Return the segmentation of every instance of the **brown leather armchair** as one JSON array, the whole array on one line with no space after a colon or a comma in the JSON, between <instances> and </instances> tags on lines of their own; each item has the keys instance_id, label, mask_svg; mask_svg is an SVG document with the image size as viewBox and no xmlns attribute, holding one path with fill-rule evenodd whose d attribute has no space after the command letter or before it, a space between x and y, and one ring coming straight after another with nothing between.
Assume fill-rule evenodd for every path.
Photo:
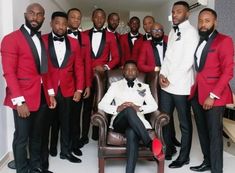
<instances>
[{"instance_id":1,"label":"brown leather armchair","mask_svg":"<svg viewBox=\"0 0 235 173\"><path fill-rule=\"evenodd\" d=\"M109 121L110 115L105 114L104 112L98 109L98 104L104 95L107 89L111 83L118 80L122 78L122 72L119 68L115 70L111 70L106 73L95 73L96 89L97 92L95 96L93 115L92 114L91 120L92 124L98 126L99 128L98 153L98 159L99 173L104 173L104 167L106 159L122 159L126 158L126 149L125 145L126 143L126 139L124 135L113 131L109 127ZM154 112L148 116L150 122L154 130L149 130L149 133L152 138L156 136L162 141L163 145L163 152L165 152L165 147L162 134L162 127L169 122L169 117L165 114L158 112ZM150 85L150 89L153 95L156 100L158 99L157 93L158 73L156 72L146 74L140 73L137 79ZM153 160L153 156L151 151L147 148L140 144L139 151L139 159ZM164 158L160 160L156 160L158 167L157 173L164 173Z\"/></svg>"}]
</instances>

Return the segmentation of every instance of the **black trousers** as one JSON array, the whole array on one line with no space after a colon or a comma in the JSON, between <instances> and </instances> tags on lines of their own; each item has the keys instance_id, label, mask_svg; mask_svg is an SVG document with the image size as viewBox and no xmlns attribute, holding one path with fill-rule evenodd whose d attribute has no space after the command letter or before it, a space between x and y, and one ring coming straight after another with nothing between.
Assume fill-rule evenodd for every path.
<instances>
[{"instance_id":1,"label":"black trousers","mask_svg":"<svg viewBox=\"0 0 235 173\"><path fill-rule=\"evenodd\" d=\"M194 97L191 102L193 109L199 137L200 144L204 158L205 162L211 165L211 172L214 173L222 173L223 171L223 129L222 120L225 108L224 106L213 107L212 109L208 110L204 110L200 104L199 105L198 98Z\"/></svg>"},{"instance_id":2,"label":"black trousers","mask_svg":"<svg viewBox=\"0 0 235 173\"><path fill-rule=\"evenodd\" d=\"M174 108L176 108L178 115L180 125L181 135L182 135L181 140L181 146L180 153L178 158L180 161L184 161L189 159L190 149L191 151L192 135L192 124L190 108L190 103L187 99L188 95L177 95L171 94L162 90L161 91L161 111L165 112L171 116L170 118L172 119ZM172 136L172 131L170 123L164 127L163 130L163 134L167 149L166 148L167 152L173 148L174 146L171 136Z\"/></svg>"},{"instance_id":3,"label":"black trousers","mask_svg":"<svg viewBox=\"0 0 235 173\"><path fill-rule=\"evenodd\" d=\"M57 148L58 134L60 128L60 140L61 150L61 154L68 154L70 151L70 113L71 107L72 97L64 97L61 92L60 88L59 87L56 97L57 104L56 108L50 111L50 112L51 115L48 116L52 117L51 134L51 143L50 147L54 147Z\"/></svg>"},{"instance_id":4,"label":"black trousers","mask_svg":"<svg viewBox=\"0 0 235 173\"><path fill-rule=\"evenodd\" d=\"M30 112L30 116L26 118L23 118L19 117L17 110L13 110L15 129L13 140L13 151L16 167L16 172L19 173L28 173L29 170L37 168L41 168L40 156L41 150L41 141L42 131L43 117L45 116L47 108L48 107L46 103L43 88L41 90L41 102L38 111L36 111ZM27 100L26 103L27 105ZM27 151L28 148L28 153Z\"/></svg>"},{"instance_id":5,"label":"black trousers","mask_svg":"<svg viewBox=\"0 0 235 173\"><path fill-rule=\"evenodd\" d=\"M114 131L125 134L127 139L127 158L126 173L134 173L136 164L138 157L138 153L139 141L142 140L145 146L150 147L151 145L151 139L144 125L137 115L135 110L131 108L126 108L118 114L113 123Z\"/></svg>"}]
</instances>

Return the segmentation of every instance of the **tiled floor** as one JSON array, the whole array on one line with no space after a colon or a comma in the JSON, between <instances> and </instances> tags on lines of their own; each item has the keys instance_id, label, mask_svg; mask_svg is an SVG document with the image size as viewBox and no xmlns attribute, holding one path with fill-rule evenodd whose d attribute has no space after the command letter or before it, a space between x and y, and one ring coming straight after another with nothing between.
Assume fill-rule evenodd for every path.
<instances>
[{"instance_id":1,"label":"tiled floor","mask_svg":"<svg viewBox=\"0 0 235 173\"><path fill-rule=\"evenodd\" d=\"M76 164L71 163L65 160L61 160L58 156L56 157L50 157L50 170L56 173L98 173L97 160L97 143L91 140L89 144L82 148L83 154L82 158L82 163ZM201 164L202 160L202 156L200 148L196 131L194 129L193 137L193 141L191 153L190 158L190 164L177 169L169 169L168 166L171 162L166 160L165 167L165 173L188 173L192 172L188 167ZM234 173L235 167L235 155L229 153L235 154L235 144L231 144L229 148L226 146L226 140L223 146L225 146L225 150L231 152L224 152L224 173ZM105 173L125 173L125 161L119 161L115 160L113 161L107 161L105 169ZM137 165L135 173L156 173L156 163L152 161L140 161ZM15 173L15 171L8 168L5 165L0 171L0 173ZM174 159L178 156L176 155L173 159ZM178 126L176 123L176 127ZM206 173L211 171L207 171ZM195 125L194 128L195 129Z\"/></svg>"}]
</instances>

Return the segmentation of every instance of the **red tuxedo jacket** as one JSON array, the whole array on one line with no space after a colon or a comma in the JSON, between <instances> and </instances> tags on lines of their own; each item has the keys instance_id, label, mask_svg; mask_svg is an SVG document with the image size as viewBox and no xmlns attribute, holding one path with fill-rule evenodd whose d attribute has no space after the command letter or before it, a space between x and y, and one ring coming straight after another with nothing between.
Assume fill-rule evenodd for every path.
<instances>
[{"instance_id":1,"label":"red tuxedo jacket","mask_svg":"<svg viewBox=\"0 0 235 173\"><path fill-rule=\"evenodd\" d=\"M47 78L45 74L41 75L39 69L40 63L37 52L37 50L30 36L23 26L20 29L13 32L3 38L1 46L2 63L3 71L3 75L5 78L7 86L6 89L6 96L4 101L4 105L6 105L14 109L16 109L12 102L12 99L23 96L28 107L30 111L36 111L39 109L41 97L41 80L43 83L45 95L48 102L48 89L52 89L51 83L47 81L46 82ZM42 50L43 52L43 45ZM47 83L47 85L44 84Z\"/></svg>"},{"instance_id":2,"label":"red tuxedo jacket","mask_svg":"<svg viewBox=\"0 0 235 173\"><path fill-rule=\"evenodd\" d=\"M130 60L130 59L133 60L137 61L137 57L135 56L136 54L134 52L134 48L136 44L138 41L139 40L143 40L143 35L139 33L137 40L136 39L134 45L133 45L130 37L130 33L126 33L128 34L121 35L120 40L122 53L121 62L120 62L122 67L123 64L124 66L125 61Z\"/></svg>"},{"instance_id":3,"label":"red tuxedo jacket","mask_svg":"<svg viewBox=\"0 0 235 173\"><path fill-rule=\"evenodd\" d=\"M234 51L233 42L231 38L227 36L221 34L215 31L209 39L207 43L202 52L200 63L199 67L195 64L197 72L195 84L191 87L191 93L189 99L190 99L194 96L197 91L198 95L198 99L200 104L202 105L211 92L221 99L215 99L214 106L223 106L229 103L232 103L232 93L230 88L229 83L233 76L233 71L234 61L233 59L234 55ZM195 61L196 63L196 54L195 56Z\"/></svg>"},{"instance_id":4,"label":"red tuxedo jacket","mask_svg":"<svg viewBox=\"0 0 235 173\"><path fill-rule=\"evenodd\" d=\"M93 52L92 49L92 35L93 29L91 29L84 32L88 35L90 41L91 49L90 49L92 61L92 69L93 69L97 66L104 66L106 63L110 69L113 69L119 62L119 53L116 39L113 33L111 33L103 29L102 34L101 42L96 56ZM111 54L111 58L110 60L110 56Z\"/></svg>"},{"instance_id":5,"label":"red tuxedo jacket","mask_svg":"<svg viewBox=\"0 0 235 173\"><path fill-rule=\"evenodd\" d=\"M82 32L78 32L81 33L78 36L79 45L81 46L81 52L84 65L85 69L84 68L85 82L85 87L91 87L92 77L92 67L91 54L90 49L91 51L91 47L90 43L89 38L86 33Z\"/></svg>"},{"instance_id":6,"label":"red tuxedo jacket","mask_svg":"<svg viewBox=\"0 0 235 173\"><path fill-rule=\"evenodd\" d=\"M66 49L65 56L61 66L59 68L59 66L56 55L53 40L52 33L49 34L45 35L44 34L43 38L48 54L48 74L51 78L52 85L55 91L55 94L57 94L59 85L64 98L65 97L69 97L73 96L75 91L78 90L83 90L85 81L84 78L84 66L83 61L81 55L81 49L79 45L77 40L70 37L65 37Z\"/></svg>"},{"instance_id":7,"label":"red tuxedo jacket","mask_svg":"<svg viewBox=\"0 0 235 173\"><path fill-rule=\"evenodd\" d=\"M152 40L147 40L149 41L142 41L142 45L138 48L141 50L138 50L138 59L137 63L138 69L142 72L147 73L145 72L150 72L154 71L156 64L155 57L156 55L158 59L159 57L160 59L159 54L155 55L154 52L152 44ZM167 46L167 36L164 36L163 41L163 54L165 54L165 53ZM164 57L164 55L162 56Z\"/></svg>"}]
</instances>

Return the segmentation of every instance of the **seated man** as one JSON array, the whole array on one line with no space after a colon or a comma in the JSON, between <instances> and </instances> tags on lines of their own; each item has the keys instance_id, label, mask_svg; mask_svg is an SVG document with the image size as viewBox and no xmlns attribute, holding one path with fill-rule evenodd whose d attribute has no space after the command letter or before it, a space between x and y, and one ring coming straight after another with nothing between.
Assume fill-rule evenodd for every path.
<instances>
[{"instance_id":1,"label":"seated man","mask_svg":"<svg viewBox=\"0 0 235 173\"><path fill-rule=\"evenodd\" d=\"M156 111L158 107L156 102L151 94L150 89L148 85L138 81L137 79L138 72L137 67L135 61L129 60L124 64L123 73L124 78L116 82L113 82L99 104L98 105L99 108L109 114L113 115L111 119L110 128L113 128L116 132L125 134L127 141L127 160L126 173L134 173L136 163L138 155L138 151L139 141L142 140L145 146L151 149L155 157L161 157L161 152L162 146L160 141L156 138L152 140L149 135L146 129L150 129L152 128L148 121L145 119L144 114L150 113ZM110 104L114 102L116 104Z\"/></svg>"}]
</instances>

